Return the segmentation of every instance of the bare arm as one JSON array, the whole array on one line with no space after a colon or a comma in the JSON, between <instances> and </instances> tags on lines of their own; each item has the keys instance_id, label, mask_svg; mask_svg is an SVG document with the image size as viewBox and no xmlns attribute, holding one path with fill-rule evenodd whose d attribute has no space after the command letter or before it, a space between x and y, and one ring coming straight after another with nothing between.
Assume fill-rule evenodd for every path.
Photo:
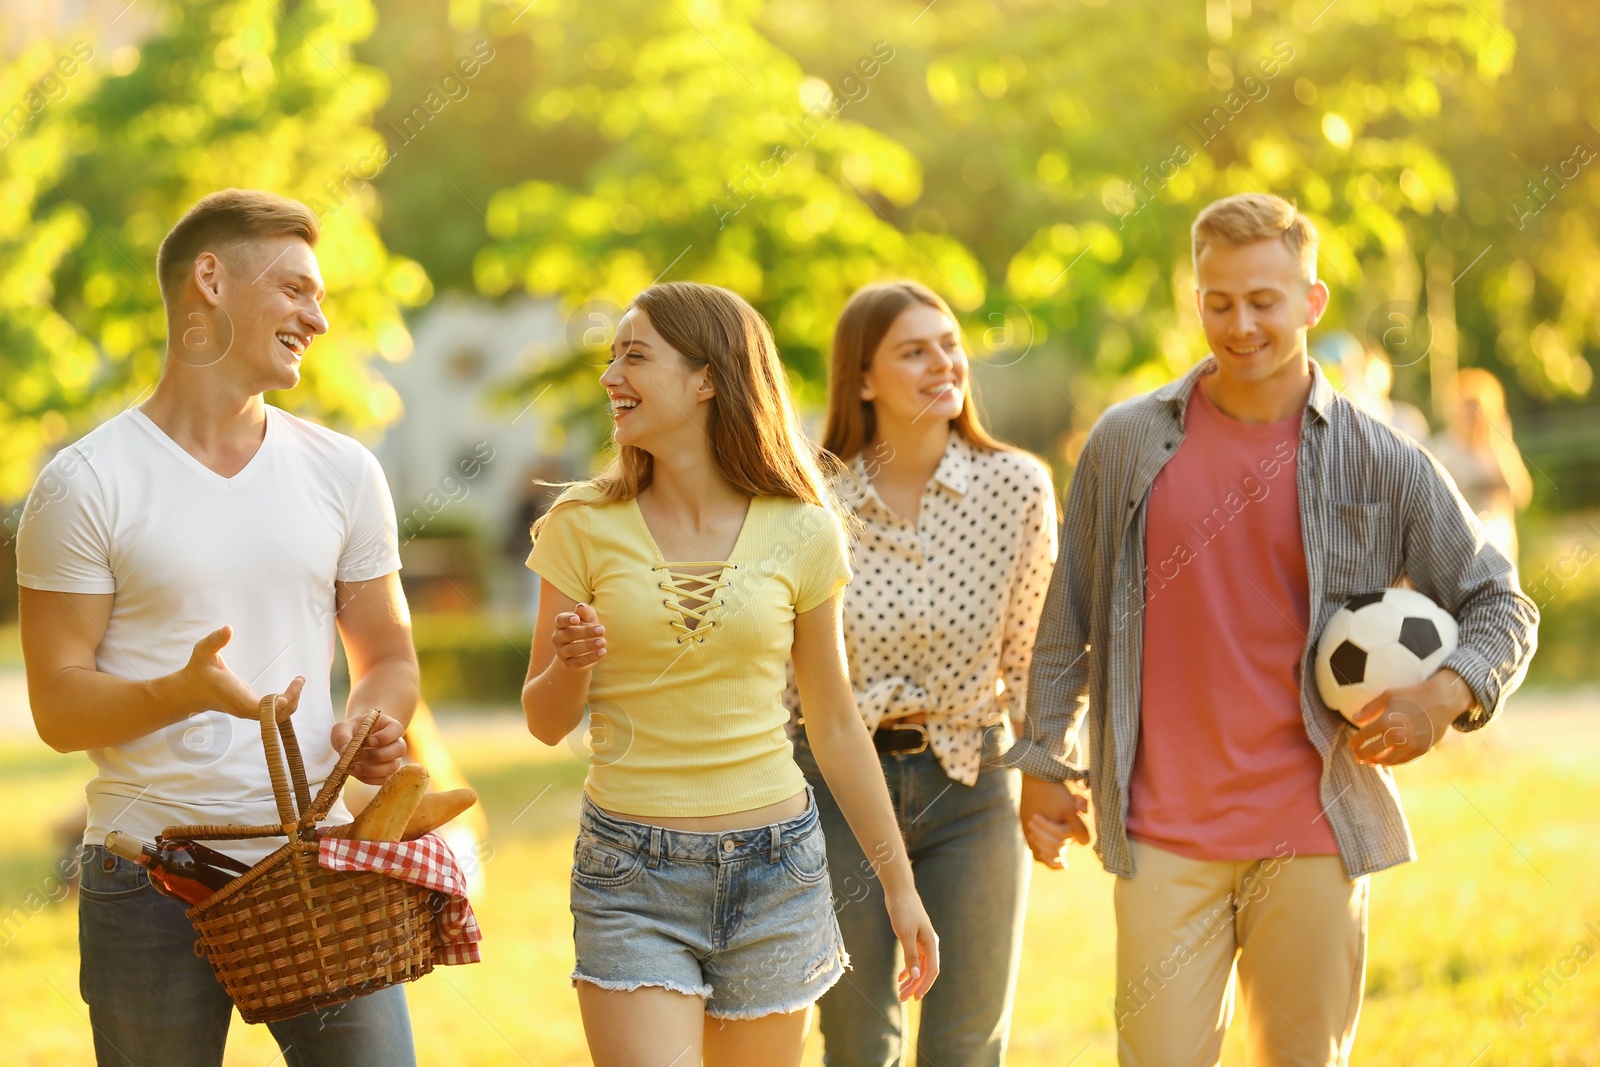
<instances>
[{"instance_id":1,"label":"bare arm","mask_svg":"<svg viewBox=\"0 0 1600 1067\"><path fill-rule=\"evenodd\" d=\"M532 641L529 666L521 694L521 702L530 732L547 745L557 745L580 721L588 696L593 665L606 654L604 628L592 606L575 601L542 578L538 616Z\"/></svg>"},{"instance_id":2,"label":"bare arm","mask_svg":"<svg viewBox=\"0 0 1600 1067\"><path fill-rule=\"evenodd\" d=\"M851 829L882 880L891 923L904 950L907 967L900 975L900 998L921 997L931 985L939 970L937 938L914 886L912 872L876 752L859 713L846 669L841 615L843 594L836 594L823 604L796 616L792 657L802 707L806 709L805 728L816 762Z\"/></svg>"},{"instance_id":3,"label":"bare arm","mask_svg":"<svg viewBox=\"0 0 1600 1067\"><path fill-rule=\"evenodd\" d=\"M254 721L260 697L226 666L220 652L232 637L231 628L225 626L196 642L189 662L180 670L149 680L131 680L98 670L97 657L111 614L114 595L53 592L23 587L20 591L21 634L30 703L39 737L57 751L68 752L126 744L184 719L197 712L213 708ZM279 698L279 719L294 712L304 680L298 677Z\"/></svg>"},{"instance_id":4,"label":"bare arm","mask_svg":"<svg viewBox=\"0 0 1600 1067\"><path fill-rule=\"evenodd\" d=\"M397 571L364 582L336 582L337 622L350 668L351 686L345 719L335 723L330 740L335 751L340 751L350 738L358 721L376 707L384 713L370 732L351 772L358 780L377 785L398 769L406 751L403 735L419 700L419 676L408 609Z\"/></svg>"}]
</instances>

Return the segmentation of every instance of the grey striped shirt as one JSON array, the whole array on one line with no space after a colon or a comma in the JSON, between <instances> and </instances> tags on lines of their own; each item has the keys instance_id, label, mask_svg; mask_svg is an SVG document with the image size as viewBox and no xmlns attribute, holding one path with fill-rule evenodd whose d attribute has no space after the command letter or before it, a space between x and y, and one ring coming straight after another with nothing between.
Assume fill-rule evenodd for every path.
<instances>
[{"instance_id":1,"label":"grey striped shirt","mask_svg":"<svg viewBox=\"0 0 1600 1067\"><path fill-rule=\"evenodd\" d=\"M1475 518L1439 465L1418 445L1362 412L1333 390L1313 361L1313 384L1300 430L1297 481L1312 622L1301 665L1301 708L1308 736L1322 757L1321 803L1350 878L1416 858L1391 770L1358 763L1344 742L1349 727L1319 699L1312 673L1315 640L1329 617L1350 595L1381 590L1405 579L1457 617L1460 646L1442 665L1459 673L1473 692L1474 706L1453 724L1465 732L1486 726L1521 682L1536 645L1537 608L1520 590L1512 563L1482 538ZM1184 411L1198 379L1216 368L1209 356L1181 380L1108 409L1090 433L1070 486L1057 564L1046 600L1030 672L1025 734L1011 750L1009 761L1032 776L1050 780L1087 779L1095 802L1096 849L1108 870L1125 877L1134 874L1125 827L1132 770L1140 726L1146 507L1152 482L1184 438ZM1196 634L1195 655L1204 655L1204 634Z\"/></svg>"}]
</instances>

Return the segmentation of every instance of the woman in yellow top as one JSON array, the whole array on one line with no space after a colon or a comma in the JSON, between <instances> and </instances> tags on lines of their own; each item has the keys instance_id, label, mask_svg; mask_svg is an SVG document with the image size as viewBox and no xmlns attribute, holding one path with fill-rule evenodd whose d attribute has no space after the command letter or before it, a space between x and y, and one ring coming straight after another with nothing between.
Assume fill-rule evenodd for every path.
<instances>
[{"instance_id":1,"label":"woman in yellow top","mask_svg":"<svg viewBox=\"0 0 1600 1067\"><path fill-rule=\"evenodd\" d=\"M889 919L906 956L899 996L920 998L937 975L937 940L916 891L878 762L855 705L843 658L840 591L850 578L846 536L788 400L784 376L767 323L741 298L715 287L670 282L642 292L622 317L602 383L611 402L619 455L600 478L569 488L537 526L528 565L542 577L540 608L522 700L531 733L549 745L558 744L590 707L595 745L585 789L571 885L578 997L590 1050L598 1067L650 1064L799 1064L811 1004L840 978L848 962L834 912L818 812L785 735L784 664L791 659L808 710L811 748L854 835L877 863Z\"/></svg>"}]
</instances>

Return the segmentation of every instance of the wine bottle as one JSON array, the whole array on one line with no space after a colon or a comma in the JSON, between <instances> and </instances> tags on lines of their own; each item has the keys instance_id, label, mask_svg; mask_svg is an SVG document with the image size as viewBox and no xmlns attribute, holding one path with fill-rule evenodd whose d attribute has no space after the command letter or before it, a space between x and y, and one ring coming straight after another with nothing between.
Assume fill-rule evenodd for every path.
<instances>
[{"instance_id":1,"label":"wine bottle","mask_svg":"<svg viewBox=\"0 0 1600 1067\"><path fill-rule=\"evenodd\" d=\"M197 858L187 843L165 843L159 848L117 830L107 835L105 847L111 853L139 864L147 870L152 884L159 891L193 905L203 903L215 891L234 879L238 875ZM211 853L234 866L243 866L230 858Z\"/></svg>"}]
</instances>

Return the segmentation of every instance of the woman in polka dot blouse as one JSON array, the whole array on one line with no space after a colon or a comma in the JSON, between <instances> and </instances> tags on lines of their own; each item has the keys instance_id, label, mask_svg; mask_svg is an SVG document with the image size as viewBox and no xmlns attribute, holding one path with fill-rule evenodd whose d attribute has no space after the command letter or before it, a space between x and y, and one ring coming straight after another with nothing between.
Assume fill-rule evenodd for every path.
<instances>
[{"instance_id":1,"label":"woman in polka dot blouse","mask_svg":"<svg viewBox=\"0 0 1600 1067\"><path fill-rule=\"evenodd\" d=\"M1057 508L1050 473L1036 457L998 442L983 428L969 390L967 357L953 313L943 299L918 283L898 282L865 287L850 299L838 323L832 355L825 448L842 462L841 494L860 520L853 544L854 577L844 599L846 649L856 700L874 739L913 866L916 885L940 934L944 972L921 1013L919 1051L943 1067L993 1066L1003 1061L1020 950L1030 859L1017 821L1018 772L1002 763L1015 722L1021 722L1035 632L1056 554ZM860 848L819 774L802 729L796 733L796 758L814 788L827 839L836 909L854 971L819 1002L828 1062L835 1067L879 1067L900 1061L902 1017L895 991L895 937L885 919L875 861Z\"/></svg>"}]
</instances>

